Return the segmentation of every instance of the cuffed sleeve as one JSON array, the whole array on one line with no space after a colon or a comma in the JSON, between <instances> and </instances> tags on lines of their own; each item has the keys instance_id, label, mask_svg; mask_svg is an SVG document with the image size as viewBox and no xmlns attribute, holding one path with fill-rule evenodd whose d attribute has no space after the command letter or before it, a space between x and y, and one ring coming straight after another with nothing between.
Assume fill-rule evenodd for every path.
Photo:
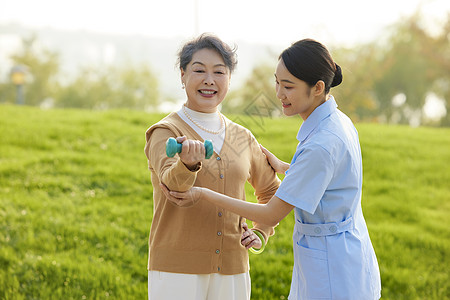
<instances>
[{"instance_id":1,"label":"cuffed sleeve","mask_svg":"<svg viewBox=\"0 0 450 300\"><path fill-rule=\"evenodd\" d=\"M176 159L178 160L168 168L161 172L161 182L165 184L170 190L183 192L188 190L193 187L198 173L201 169L201 162L198 166L194 171L189 170L180 159Z\"/></svg>"},{"instance_id":2,"label":"cuffed sleeve","mask_svg":"<svg viewBox=\"0 0 450 300\"><path fill-rule=\"evenodd\" d=\"M177 155L171 158L167 157L165 149L167 139L170 137L176 137L176 134L167 128L158 127L156 128L151 128L147 131L146 136L147 142L145 148L145 153L148 159L148 163L149 169L153 169L160 181L167 186L170 190L184 192L190 189L194 184L196 180L198 172L201 170L201 162L196 169L192 171L187 168Z\"/></svg>"}]
</instances>

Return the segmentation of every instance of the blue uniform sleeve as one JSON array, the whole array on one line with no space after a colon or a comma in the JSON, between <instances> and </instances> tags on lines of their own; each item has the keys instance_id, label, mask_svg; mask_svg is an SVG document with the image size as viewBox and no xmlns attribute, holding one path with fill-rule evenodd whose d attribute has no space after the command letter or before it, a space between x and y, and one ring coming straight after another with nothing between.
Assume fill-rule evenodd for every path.
<instances>
[{"instance_id":1,"label":"blue uniform sleeve","mask_svg":"<svg viewBox=\"0 0 450 300\"><path fill-rule=\"evenodd\" d=\"M334 163L329 152L320 145L310 145L309 147L299 150L300 152L293 161L285 177L275 195L282 200L311 214L314 213L328 186L332 178L334 171Z\"/></svg>"}]
</instances>

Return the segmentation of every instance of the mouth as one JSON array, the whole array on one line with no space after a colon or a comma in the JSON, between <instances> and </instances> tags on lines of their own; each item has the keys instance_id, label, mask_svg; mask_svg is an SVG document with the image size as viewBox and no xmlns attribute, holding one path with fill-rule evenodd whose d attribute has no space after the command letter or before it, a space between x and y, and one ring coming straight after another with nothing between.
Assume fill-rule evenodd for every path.
<instances>
[{"instance_id":1,"label":"mouth","mask_svg":"<svg viewBox=\"0 0 450 300\"><path fill-rule=\"evenodd\" d=\"M289 107L292 105L289 103L283 103L282 101L282 107L285 108Z\"/></svg>"},{"instance_id":2,"label":"mouth","mask_svg":"<svg viewBox=\"0 0 450 300\"><path fill-rule=\"evenodd\" d=\"M209 90L201 89L202 90L198 90L198 91L201 95L206 97L210 97L218 93L216 92L218 91L213 90Z\"/></svg>"}]
</instances>

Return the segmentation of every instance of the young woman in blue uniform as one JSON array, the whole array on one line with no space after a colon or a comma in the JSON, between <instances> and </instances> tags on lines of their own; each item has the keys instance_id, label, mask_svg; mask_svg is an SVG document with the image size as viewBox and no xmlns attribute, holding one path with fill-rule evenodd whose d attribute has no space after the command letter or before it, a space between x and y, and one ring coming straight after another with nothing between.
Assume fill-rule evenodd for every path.
<instances>
[{"instance_id":1,"label":"young woman in blue uniform","mask_svg":"<svg viewBox=\"0 0 450 300\"><path fill-rule=\"evenodd\" d=\"M380 275L377 260L363 215L361 206L362 184L362 160L358 134L351 120L337 108L336 100L329 94L330 88L339 85L342 81L342 70L333 60L327 49L317 41L307 39L298 41L282 52L275 72L277 97L280 99L284 114L288 116L300 115L304 121L297 134L298 146L290 164L283 162L262 147L269 162L275 171L287 174L275 195L267 204L258 204L240 201L204 188L196 187L184 193L171 192L162 187L167 196L176 201L195 199L206 200L214 203L251 220L274 226L294 208L296 221L293 235L294 265L289 299L319 299L366 300L379 299L381 295Z\"/></svg>"}]
</instances>

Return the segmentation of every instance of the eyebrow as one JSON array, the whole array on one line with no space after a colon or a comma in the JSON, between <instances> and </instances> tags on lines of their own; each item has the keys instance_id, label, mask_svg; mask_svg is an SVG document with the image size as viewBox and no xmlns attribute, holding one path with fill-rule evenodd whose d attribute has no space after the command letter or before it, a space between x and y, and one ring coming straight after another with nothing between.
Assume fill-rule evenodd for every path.
<instances>
[{"instance_id":1,"label":"eyebrow","mask_svg":"<svg viewBox=\"0 0 450 300\"><path fill-rule=\"evenodd\" d=\"M203 63L198 61L196 61L192 63L192 65L199 64L203 66L207 66ZM226 65L222 64L218 64L214 65L214 67L226 67Z\"/></svg>"},{"instance_id":2,"label":"eyebrow","mask_svg":"<svg viewBox=\"0 0 450 300\"><path fill-rule=\"evenodd\" d=\"M283 79L279 81L288 83L292 84L296 84L295 83L291 81L286 79ZM277 77L275 73L274 75L277 80L279 79Z\"/></svg>"}]
</instances>

